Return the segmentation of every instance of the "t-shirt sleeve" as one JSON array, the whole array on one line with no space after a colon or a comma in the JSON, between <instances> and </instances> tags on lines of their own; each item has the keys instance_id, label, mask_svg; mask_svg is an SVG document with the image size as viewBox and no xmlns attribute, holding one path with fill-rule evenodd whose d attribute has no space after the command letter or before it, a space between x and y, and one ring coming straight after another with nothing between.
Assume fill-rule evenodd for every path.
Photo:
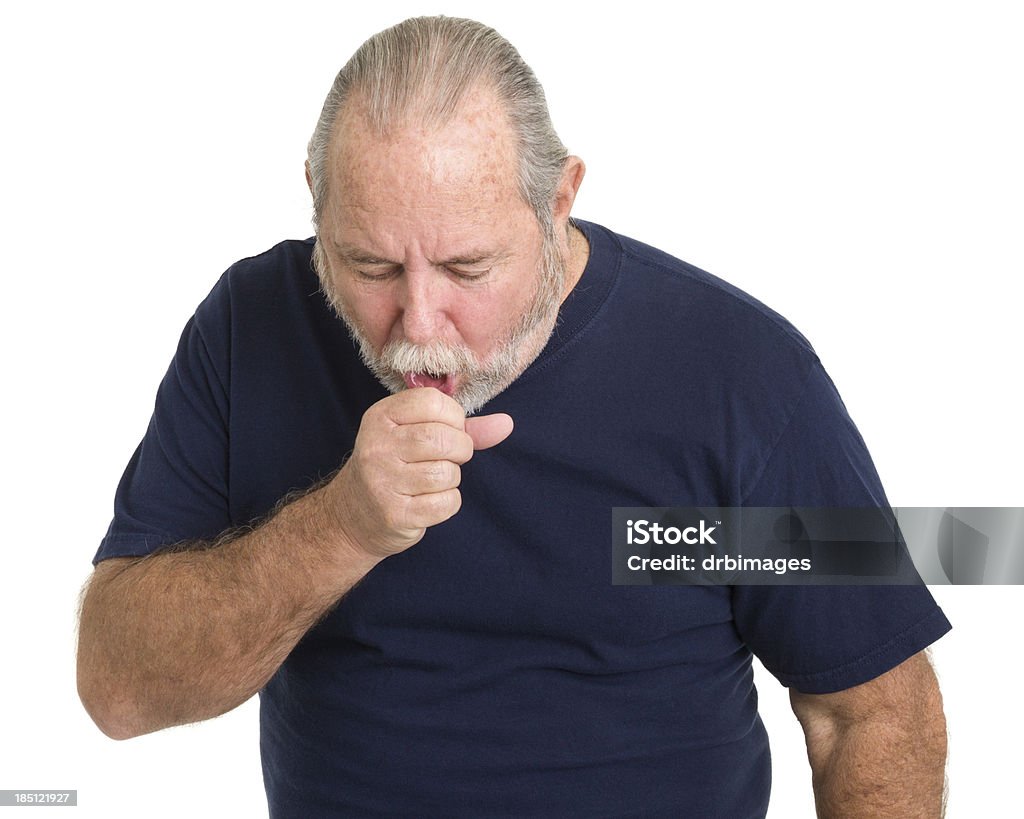
<instances>
[{"instance_id":1,"label":"t-shirt sleeve","mask_svg":"<svg viewBox=\"0 0 1024 819\"><path fill-rule=\"evenodd\" d=\"M831 693L871 680L928 646L952 627L924 584L913 586L738 586L733 588L733 609L736 628L749 648L781 683L806 693ZM827 373L816 360L809 373L798 404L743 502L743 506L870 507L887 506L886 496L865 445Z\"/></svg>"},{"instance_id":2,"label":"t-shirt sleeve","mask_svg":"<svg viewBox=\"0 0 1024 819\"><path fill-rule=\"evenodd\" d=\"M231 526L228 491L229 306L226 277L220 281L184 328L176 353L158 389L154 411L144 437L127 466L116 491L113 519L93 560L94 565L107 558L146 555L162 547L183 541L212 539Z\"/></svg>"}]
</instances>

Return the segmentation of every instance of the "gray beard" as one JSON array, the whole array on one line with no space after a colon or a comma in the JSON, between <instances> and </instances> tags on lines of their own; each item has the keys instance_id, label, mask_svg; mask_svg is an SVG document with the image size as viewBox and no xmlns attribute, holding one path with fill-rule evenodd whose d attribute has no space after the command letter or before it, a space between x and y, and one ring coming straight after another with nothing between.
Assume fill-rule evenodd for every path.
<instances>
[{"instance_id":1,"label":"gray beard","mask_svg":"<svg viewBox=\"0 0 1024 819\"><path fill-rule=\"evenodd\" d=\"M337 316L344 322L351 337L359 348L361 359L387 390L394 394L406 388L404 372L449 373L460 376L460 383L452 396L468 415L476 412L518 378L543 350L556 325L567 266L552 238L544 240L541 267L536 295L523 313L505 331L495 350L484 363L468 347L437 342L426 345L417 345L406 341L388 342L379 352L372 346L361 328L334 289L318 240L314 249L313 264L320 280L321 290Z\"/></svg>"}]
</instances>

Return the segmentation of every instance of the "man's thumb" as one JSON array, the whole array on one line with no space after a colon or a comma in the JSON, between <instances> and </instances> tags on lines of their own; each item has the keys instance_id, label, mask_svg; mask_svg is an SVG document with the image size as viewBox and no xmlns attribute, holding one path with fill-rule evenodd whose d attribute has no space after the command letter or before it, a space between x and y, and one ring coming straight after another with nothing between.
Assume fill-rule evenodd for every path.
<instances>
[{"instance_id":1,"label":"man's thumb","mask_svg":"<svg viewBox=\"0 0 1024 819\"><path fill-rule=\"evenodd\" d=\"M475 450L487 449L505 440L511 433L513 429L513 420L509 415L500 413L490 415L466 418L464 430L469 434L473 440Z\"/></svg>"}]
</instances>

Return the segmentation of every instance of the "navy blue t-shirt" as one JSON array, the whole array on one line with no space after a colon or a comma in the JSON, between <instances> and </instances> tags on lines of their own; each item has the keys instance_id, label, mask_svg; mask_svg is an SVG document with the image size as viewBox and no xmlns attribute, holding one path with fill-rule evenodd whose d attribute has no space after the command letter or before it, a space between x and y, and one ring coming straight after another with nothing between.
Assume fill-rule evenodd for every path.
<instances>
[{"instance_id":1,"label":"navy blue t-shirt","mask_svg":"<svg viewBox=\"0 0 1024 819\"><path fill-rule=\"evenodd\" d=\"M924 587L767 587L612 586L611 509L615 506L873 506L887 503L866 447L811 346L789 323L754 299L701 270L597 225L580 222L592 250L584 275L561 308L558 326L542 354L520 378L481 411L510 413L516 429L504 443L476 455L463 469L461 511L407 551L384 560L302 639L260 694L261 750L271 816L646 816L757 817L767 810L771 761L753 684L751 652L784 684L809 693L828 693L868 681L945 634L949 624ZM387 394L361 362L352 341L319 292L308 241L289 241L230 267L189 322L158 395L153 419L118 488L114 520L94 560L143 554L182 540L208 539L265 515L286 492L308 486L335 470L352 448L362 413Z\"/></svg>"}]
</instances>

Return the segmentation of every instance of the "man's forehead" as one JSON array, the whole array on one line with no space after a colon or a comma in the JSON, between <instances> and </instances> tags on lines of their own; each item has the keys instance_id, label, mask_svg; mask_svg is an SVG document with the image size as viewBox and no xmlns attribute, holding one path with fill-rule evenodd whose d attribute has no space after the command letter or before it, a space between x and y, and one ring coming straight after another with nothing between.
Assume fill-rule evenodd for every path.
<instances>
[{"instance_id":1,"label":"man's forehead","mask_svg":"<svg viewBox=\"0 0 1024 819\"><path fill-rule=\"evenodd\" d=\"M388 188L406 189L415 186L449 191L461 185L479 188L479 195L516 190L517 160L515 139L504 108L491 90L478 89L467 94L453 116L440 123L426 120L415 110L396 119L382 130L372 123L364 101L357 96L346 104L335 126L329 157L331 179L349 194L372 194Z\"/></svg>"}]
</instances>

